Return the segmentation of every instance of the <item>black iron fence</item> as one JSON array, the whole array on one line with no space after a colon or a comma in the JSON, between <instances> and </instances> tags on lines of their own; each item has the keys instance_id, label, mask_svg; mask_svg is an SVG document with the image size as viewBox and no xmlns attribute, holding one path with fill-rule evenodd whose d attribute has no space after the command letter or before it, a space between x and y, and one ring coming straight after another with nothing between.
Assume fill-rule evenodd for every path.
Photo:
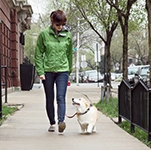
<instances>
[{"instance_id":1,"label":"black iron fence","mask_svg":"<svg viewBox=\"0 0 151 150\"><path fill-rule=\"evenodd\" d=\"M5 95L4 93L5 97L5 103L7 103L7 66L1 66L0 71L0 77L2 77L1 74L3 71L4 69L4 81L3 83L1 78L1 87L0 92L1 90L0 94L1 92L0 103L0 118L2 118L2 87L5 87Z\"/></svg>"},{"instance_id":2,"label":"black iron fence","mask_svg":"<svg viewBox=\"0 0 151 150\"><path fill-rule=\"evenodd\" d=\"M4 87L5 91L4 93L5 99L5 103L7 103L7 77L8 79L7 74L7 66L1 66L1 67L4 71L4 82L0 83L3 84L0 86Z\"/></svg>"},{"instance_id":3,"label":"black iron fence","mask_svg":"<svg viewBox=\"0 0 151 150\"><path fill-rule=\"evenodd\" d=\"M130 86L130 84L123 79L118 89L118 100L119 106L118 104L119 110L119 122L123 121L122 120L122 118L128 121L131 125L131 132L135 132L135 126L136 126L147 132L148 136L148 141L151 141L151 90L142 80L138 80L138 81L134 87Z\"/></svg>"}]
</instances>

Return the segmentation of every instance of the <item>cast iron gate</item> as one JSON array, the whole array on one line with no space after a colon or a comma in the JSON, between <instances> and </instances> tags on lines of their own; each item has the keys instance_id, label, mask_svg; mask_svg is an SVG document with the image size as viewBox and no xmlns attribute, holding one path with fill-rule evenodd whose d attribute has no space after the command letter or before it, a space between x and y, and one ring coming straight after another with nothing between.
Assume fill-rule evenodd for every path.
<instances>
[{"instance_id":1,"label":"cast iron gate","mask_svg":"<svg viewBox=\"0 0 151 150\"><path fill-rule=\"evenodd\" d=\"M119 106L118 104L119 110L119 122L121 122L123 118L129 122L130 122L131 126L131 132L134 132L135 130L135 126L136 126L148 133L148 140L151 141L151 101L151 89L149 89L145 83L141 80L139 80L137 84L133 87L129 86L131 85L123 79L118 89L118 100Z\"/></svg>"}]
</instances>

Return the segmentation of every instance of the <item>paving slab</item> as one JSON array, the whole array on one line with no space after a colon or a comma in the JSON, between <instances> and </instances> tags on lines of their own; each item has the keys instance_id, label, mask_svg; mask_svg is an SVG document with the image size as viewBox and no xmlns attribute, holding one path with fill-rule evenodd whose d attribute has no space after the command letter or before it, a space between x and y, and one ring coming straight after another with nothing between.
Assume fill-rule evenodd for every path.
<instances>
[{"instance_id":1,"label":"paving slab","mask_svg":"<svg viewBox=\"0 0 151 150\"><path fill-rule=\"evenodd\" d=\"M29 91L21 91L15 92L8 94L8 103L13 104L24 104L24 107L17 111L6 120L0 127L0 149L3 150L50 150L110 150L150 150L150 148L120 128L109 118L100 112L98 112L99 118L97 124L97 133L89 135L85 135L79 134L79 125L77 121L76 117L70 119L66 117L65 121L67 126L66 130L63 134L59 134L57 130L57 125L56 127L56 131L52 133L47 131L49 127L49 123L46 115L45 106L44 90L43 90L42 86L37 88L35 87ZM86 87L78 86L72 86L72 85L68 87L67 96L67 114L72 116L75 112L75 107L73 106L71 101L72 97L84 97L89 99L93 102L98 102L100 99L100 94L101 92L99 87L85 86Z\"/></svg>"}]
</instances>

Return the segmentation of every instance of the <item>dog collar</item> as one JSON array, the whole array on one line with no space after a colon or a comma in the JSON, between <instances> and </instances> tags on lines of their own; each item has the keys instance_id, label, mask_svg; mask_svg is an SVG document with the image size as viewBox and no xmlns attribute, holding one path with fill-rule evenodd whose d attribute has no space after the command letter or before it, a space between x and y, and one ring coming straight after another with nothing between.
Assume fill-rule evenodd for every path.
<instances>
[{"instance_id":1,"label":"dog collar","mask_svg":"<svg viewBox=\"0 0 151 150\"><path fill-rule=\"evenodd\" d=\"M92 105L91 103L89 107L85 112L81 113L77 113L77 115L83 115L87 113L90 109L90 107L94 106Z\"/></svg>"}]
</instances>

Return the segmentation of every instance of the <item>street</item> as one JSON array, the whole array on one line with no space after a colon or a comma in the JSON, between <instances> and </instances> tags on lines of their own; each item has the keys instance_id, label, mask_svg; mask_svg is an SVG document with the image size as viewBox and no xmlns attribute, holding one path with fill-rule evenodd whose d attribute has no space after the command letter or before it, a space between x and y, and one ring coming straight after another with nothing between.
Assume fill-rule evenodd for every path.
<instances>
[{"instance_id":1,"label":"street","mask_svg":"<svg viewBox=\"0 0 151 150\"><path fill-rule=\"evenodd\" d=\"M100 83L80 83L77 85L77 83L71 83L71 86L83 86L83 87L86 86L91 87L89 86L94 87L99 87L103 86L103 82L98 82ZM118 85L120 85L120 82L116 82L112 81L111 84L113 88L118 88Z\"/></svg>"}]
</instances>

